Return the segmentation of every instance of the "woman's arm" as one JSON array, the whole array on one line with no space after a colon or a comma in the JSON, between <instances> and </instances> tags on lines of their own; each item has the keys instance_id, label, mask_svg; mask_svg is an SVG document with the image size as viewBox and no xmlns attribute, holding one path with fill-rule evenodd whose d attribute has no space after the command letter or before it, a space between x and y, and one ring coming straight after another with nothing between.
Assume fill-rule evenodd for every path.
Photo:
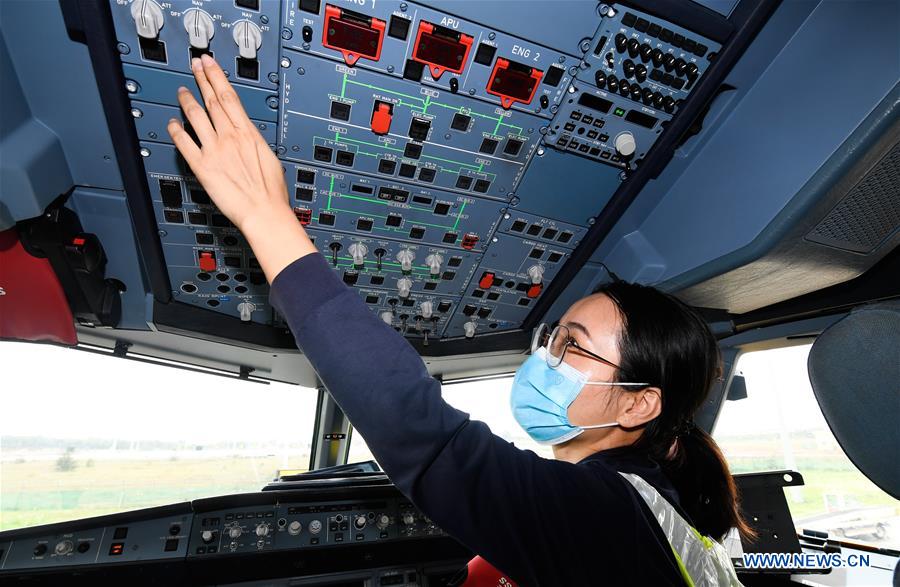
<instances>
[{"instance_id":1,"label":"woman's arm","mask_svg":"<svg viewBox=\"0 0 900 587\"><path fill-rule=\"evenodd\" d=\"M313 245L290 209L281 165L246 115L236 95L218 65L205 55L202 64L195 60L194 70L209 116L185 88L179 91L179 100L203 147L198 147L175 119L168 128L176 145L215 203L246 236L271 284L271 301L287 320L299 346L397 487L446 531L522 584L553 581L546 573L570 558L563 524L570 504L585 501L603 504L602 488L585 468L540 458L495 436L484 423L470 420L467 414L453 408L441 399L440 384L429 375L420 357L407 341L373 314L354 291L343 284ZM623 481L610 481L609 491L628 498Z\"/></svg>"},{"instance_id":2,"label":"woman's arm","mask_svg":"<svg viewBox=\"0 0 900 587\"><path fill-rule=\"evenodd\" d=\"M205 112L186 88L179 88L178 101L202 145L197 145L176 119L170 120L167 128L175 145L217 206L242 232L250 244L270 284L291 261L317 251L294 215L289 204L282 166L247 115L236 94L218 64L206 54L201 59L192 59L192 68L206 107Z\"/></svg>"}]
</instances>

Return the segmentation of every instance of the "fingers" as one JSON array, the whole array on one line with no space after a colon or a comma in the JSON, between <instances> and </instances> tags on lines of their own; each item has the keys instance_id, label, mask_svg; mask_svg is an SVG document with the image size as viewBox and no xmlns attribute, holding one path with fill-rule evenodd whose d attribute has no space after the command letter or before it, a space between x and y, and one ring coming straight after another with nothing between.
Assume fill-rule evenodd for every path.
<instances>
[{"instance_id":1,"label":"fingers","mask_svg":"<svg viewBox=\"0 0 900 587\"><path fill-rule=\"evenodd\" d=\"M201 60L197 58L193 58L191 64L194 75L204 101L207 112L212 121L213 125L218 132L223 131L227 126L233 126L233 124L228 116L223 109L207 77L203 66Z\"/></svg>"},{"instance_id":2,"label":"fingers","mask_svg":"<svg viewBox=\"0 0 900 587\"><path fill-rule=\"evenodd\" d=\"M216 133L204 109L186 88L182 87L178 91L178 98L181 108L197 135L202 144L210 144L214 142L216 138Z\"/></svg>"},{"instance_id":3,"label":"fingers","mask_svg":"<svg viewBox=\"0 0 900 587\"><path fill-rule=\"evenodd\" d=\"M236 93L219 65L209 55L203 54L201 59L206 77L215 93L218 100L233 125L238 128L246 128L251 125L250 121Z\"/></svg>"},{"instance_id":4,"label":"fingers","mask_svg":"<svg viewBox=\"0 0 900 587\"><path fill-rule=\"evenodd\" d=\"M180 122L173 118L168 122L167 129L176 147L192 169L196 169L201 157L201 153L200 149L184 129Z\"/></svg>"}]
</instances>

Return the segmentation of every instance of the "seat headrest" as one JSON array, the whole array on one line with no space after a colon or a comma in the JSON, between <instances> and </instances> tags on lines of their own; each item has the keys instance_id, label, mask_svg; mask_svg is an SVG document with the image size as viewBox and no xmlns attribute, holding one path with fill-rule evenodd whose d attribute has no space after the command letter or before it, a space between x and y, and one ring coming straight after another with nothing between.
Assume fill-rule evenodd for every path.
<instances>
[{"instance_id":1,"label":"seat headrest","mask_svg":"<svg viewBox=\"0 0 900 587\"><path fill-rule=\"evenodd\" d=\"M900 499L900 467L896 458L900 444L900 337L900 301L890 301L865 306L857 309L825 330L812 346L808 359L808 369L811 385L824 416L836 439L852 462L873 482L893 497Z\"/></svg>"}]
</instances>

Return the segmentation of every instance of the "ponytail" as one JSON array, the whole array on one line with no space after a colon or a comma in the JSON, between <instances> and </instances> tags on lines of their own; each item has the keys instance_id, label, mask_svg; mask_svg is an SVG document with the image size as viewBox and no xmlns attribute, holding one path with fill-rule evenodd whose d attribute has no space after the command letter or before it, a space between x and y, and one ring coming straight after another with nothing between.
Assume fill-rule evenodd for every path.
<instances>
[{"instance_id":1,"label":"ponytail","mask_svg":"<svg viewBox=\"0 0 900 587\"><path fill-rule=\"evenodd\" d=\"M608 295L618 307L623 323L619 341L620 365L617 375L619 381L642 381L661 389L662 410L655 419L647 423L635 446L658 463L679 494L681 504L697 531L721 541L731 528L737 528L742 538L749 540L756 536L741 514L737 490L722 452L711 437L692 423L693 416L704 402L721 372L718 344L704 320L691 308L676 298L651 287L617 281L600 286L595 292ZM620 388L624 394L635 390Z\"/></svg>"},{"instance_id":2,"label":"ponytail","mask_svg":"<svg viewBox=\"0 0 900 587\"><path fill-rule=\"evenodd\" d=\"M678 492L681 505L695 526L701 533L721 541L731 528L736 528L743 540L753 540L757 535L741 514L737 489L723 454L711 435L690 423L678 436L669 455L660 461L661 468Z\"/></svg>"}]
</instances>

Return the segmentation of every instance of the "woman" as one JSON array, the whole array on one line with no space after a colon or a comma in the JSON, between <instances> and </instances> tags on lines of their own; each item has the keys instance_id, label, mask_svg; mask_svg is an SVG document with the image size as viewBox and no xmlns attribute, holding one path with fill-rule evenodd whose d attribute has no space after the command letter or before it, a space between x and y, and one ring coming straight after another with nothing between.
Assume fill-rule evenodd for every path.
<instances>
[{"instance_id":1,"label":"woman","mask_svg":"<svg viewBox=\"0 0 900 587\"><path fill-rule=\"evenodd\" d=\"M486 426L442 401L439 387L410 345L377 317L338 279L297 222L289 206L282 166L250 121L219 66L208 55L192 64L206 110L182 87L178 99L203 148L196 144L176 119L167 128L178 149L221 211L244 233L271 284L271 301L289 323L297 342L396 486L439 526L482 557L470 562L471 583L494 572L495 584L550 585L632 584L641 585L736 584L737 580L720 548L691 529L686 519L701 533L720 540L731 527L748 530L738 512L734 486L721 455L710 437L689 423L718 374L717 346L705 324L683 304L650 288L616 282L573 305L551 333L545 328L536 333L533 354L518 371L513 385L512 406L517 420L535 440L552 445L556 460L546 460L494 436Z\"/></svg>"}]
</instances>

